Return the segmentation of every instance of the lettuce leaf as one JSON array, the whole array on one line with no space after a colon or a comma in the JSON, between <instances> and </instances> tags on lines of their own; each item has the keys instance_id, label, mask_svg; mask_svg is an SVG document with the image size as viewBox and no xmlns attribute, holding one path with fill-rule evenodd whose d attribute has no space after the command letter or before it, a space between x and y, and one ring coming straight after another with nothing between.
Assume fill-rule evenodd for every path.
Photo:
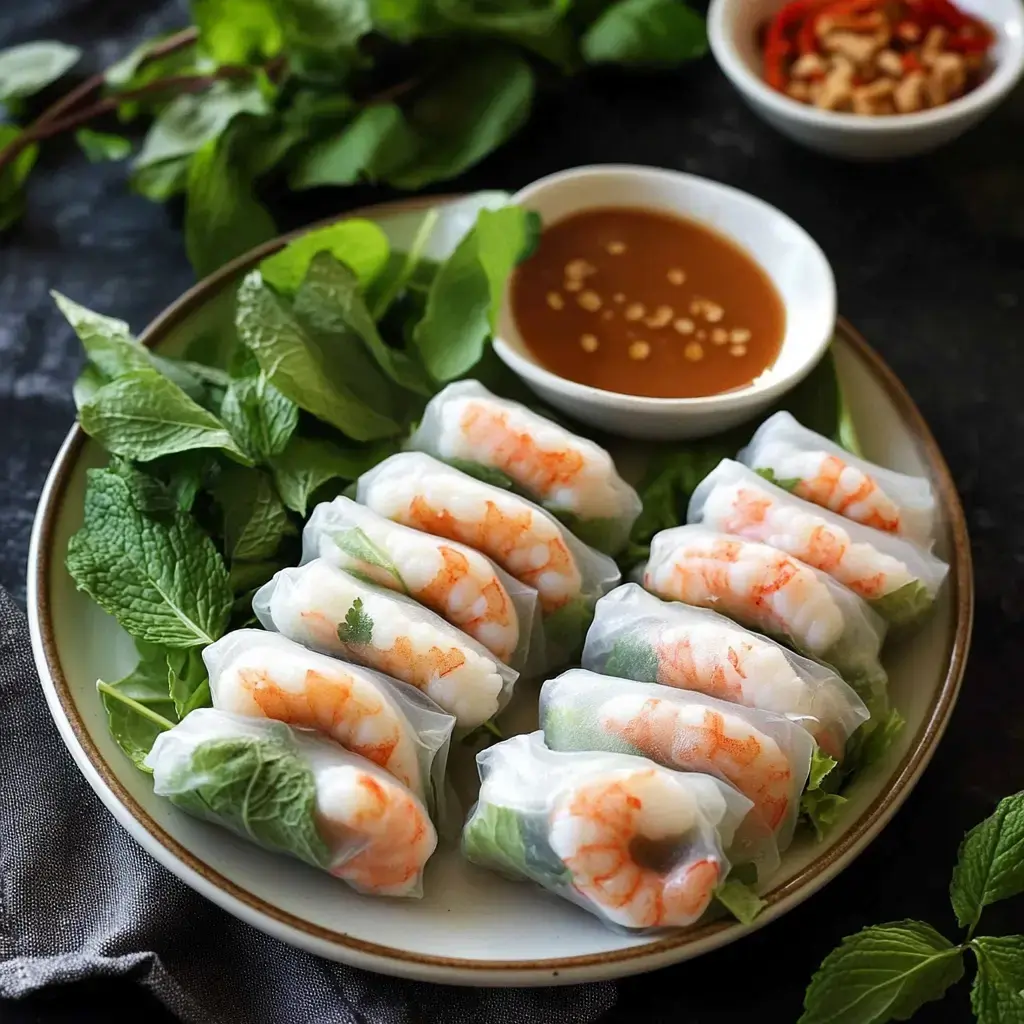
<instances>
[{"instance_id":1,"label":"lettuce leaf","mask_svg":"<svg viewBox=\"0 0 1024 1024\"><path fill-rule=\"evenodd\" d=\"M911 623L922 617L932 605L934 599L922 582L915 579L905 584L897 590L869 602L872 609L893 625L903 625Z\"/></svg>"}]
</instances>

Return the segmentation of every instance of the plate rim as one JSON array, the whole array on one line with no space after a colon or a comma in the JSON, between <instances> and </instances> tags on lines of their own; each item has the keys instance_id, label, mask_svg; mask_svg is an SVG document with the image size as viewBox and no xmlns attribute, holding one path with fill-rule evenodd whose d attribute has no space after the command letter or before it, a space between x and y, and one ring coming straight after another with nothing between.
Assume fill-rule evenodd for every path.
<instances>
[{"instance_id":1,"label":"plate rim","mask_svg":"<svg viewBox=\"0 0 1024 1024\"><path fill-rule=\"evenodd\" d=\"M889 782L841 838L795 876L763 895L768 906L751 926L723 920L676 932L651 942L598 953L532 960L479 960L417 953L365 940L305 920L262 899L199 859L159 825L125 788L93 742L63 673L54 633L49 581L54 567L53 536L67 486L88 439L76 420L58 451L43 487L33 524L28 561L28 615L34 660L51 714L80 771L116 819L159 862L200 893L251 924L312 951L390 974L472 984L570 983L588 977L619 976L651 969L714 949L763 926L814 894L852 861L892 818L926 768L947 726L961 686L970 643L975 598L970 543L957 489L941 451L917 406L898 377L853 326L840 315L835 331L855 352L892 401L930 471L953 538L949 578L953 595L955 622L946 673L931 710ZM409 212L462 198L458 195L440 195L376 204L331 217L270 240L233 260L192 287L158 314L138 337L149 348L233 278L307 231L347 218Z\"/></svg>"}]
</instances>

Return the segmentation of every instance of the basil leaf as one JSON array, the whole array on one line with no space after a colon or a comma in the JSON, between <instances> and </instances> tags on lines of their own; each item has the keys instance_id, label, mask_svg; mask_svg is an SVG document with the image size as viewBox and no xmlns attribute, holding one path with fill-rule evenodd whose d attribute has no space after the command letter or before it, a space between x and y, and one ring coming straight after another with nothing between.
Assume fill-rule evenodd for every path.
<instances>
[{"instance_id":1,"label":"basil leaf","mask_svg":"<svg viewBox=\"0 0 1024 1024\"><path fill-rule=\"evenodd\" d=\"M220 64L250 64L274 56L281 50L283 39L282 32L272 0L190 0L191 17L200 31L200 44L205 52Z\"/></svg>"},{"instance_id":2,"label":"basil leaf","mask_svg":"<svg viewBox=\"0 0 1024 1024\"><path fill-rule=\"evenodd\" d=\"M984 907L994 902L1024 892L1024 791L1002 799L992 815L968 832L961 845L950 888L951 900L960 925L975 928Z\"/></svg>"},{"instance_id":3,"label":"basil leaf","mask_svg":"<svg viewBox=\"0 0 1024 1024\"><path fill-rule=\"evenodd\" d=\"M603 12L582 38L581 46L584 57L590 64L613 63L626 65L670 68L704 54L708 48L704 19L679 0L620 0Z\"/></svg>"},{"instance_id":4,"label":"basil leaf","mask_svg":"<svg viewBox=\"0 0 1024 1024\"><path fill-rule=\"evenodd\" d=\"M23 148L13 161L0 171L0 231L5 230L21 217L24 207L23 186L34 164L38 154L38 145L33 143ZM22 134L22 130L14 125L0 125L0 149L5 148L12 143Z\"/></svg>"},{"instance_id":5,"label":"basil leaf","mask_svg":"<svg viewBox=\"0 0 1024 1024\"><path fill-rule=\"evenodd\" d=\"M76 585L119 621L128 633L141 640L170 647L189 647L211 643L221 635L227 623L232 599L226 568L210 539L186 513L176 512L167 518L153 519L136 509L128 483L117 473L107 469L88 471L83 526L68 542L67 567Z\"/></svg>"},{"instance_id":6,"label":"basil leaf","mask_svg":"<svg viewBox=\"0 0 1024 1024\"><path fill-rule=\"evenodd\" d=\"M356 598L348 610L344 621L337 626L337 633L340 643L348 645L366 645L372 643L373 621L364 610L361 598Z\"/></svg>"},{"instance_id":7,"label":"basil leaf","mask_svg":"<svg viewBox=\"0 0 1024 1024\"><path fill-rule=\"evenodd\" d=\"M114 134L98 132L87 128L82 128L75 132L75 139L81 149L88 160L93 163L123 160L130 155L132 147L131 141L125 137Z\"/></svg>"},{"instance_id":8,"label":"basil leaf","mask_svg":"<svg viewBox=\"0 0 1024 1024\"><path fill-rule=\"evenodd\" d=\"M236 324L240 338L253 353L272 384L300 407L360 442L399 433L399 426L393 419L374 410L359 397L360 382L351 378L348 368L328 359L318 340L264 283L258 270L246 276L238 290Z\"/></svg>"},{"instance_id":9,"label":"basil leaf","mask_svg":"<svg viewBox=\"0 0 1024 1024\"><path fill-rule=\"evenodd\" d=\"M0 102L7 102L32 96L60 78L77 63L81 56L81 51L76 47L53 41L39 41L26 43L0 51Z\"/></svg>"},{"instance_id":10,"label":"basil leaf","mask_svg":"<svg viewBox=\"0 0 1024 1024\"><path fill-rule=\"evenodd\" d=\"M978 960L978 971L972 988L971 1001L978 1024L1017 1024L1024 1019L1024 935L996 937L985 936L974 939L970 944Z\"/></svg>"},{"instance_id":11,"label":"basil leaf","mask_svg":"<svg viewBox=\"0 0 1024 1024\"><path fill-rule=\"evenodd\" d=\"M240 467L228 467L212 491L223 512L225 547L232 562L241 561L260 561L270 559L277 551L284 537L294 529L270 476L264 472L247 470Z\"/></svg>"},{"instance_id":12,"label":"basil leaf","mask_svg":"<svg viewBox=\"0 0 1024 1024\"><path fill-rule=\"evenodd\" d=\"M266 375L261 371L255 376L232 379L225 393L220 411L222 420L242 449L256 462L265 462L284 451L298 424L298 407L267 380Z\"/></svg>"},{"instance_id":13,"label":"basil leaf","mask_svg":"<svg viewBox=\"0 0 1024 1024\"><path fill-rule=\"evenodd\" d=\"M182 719L197 706L207 706L211 702L207 671L200 651L197 647L184 650L177 650L168 652L165 659L166 669L166 686L172 700L177 718Z\"/></svg>"},{"instance_id":14,"label":"basil leaf","mask_svg":"<svg viewBox=\"0 0 1024 1024\"><path fill-rule=\"evenodd\" d=\"M800 1024L879 1024L891 1020L905 1020L925 1003L940 998L964 973L962 952L927 924L914 921L899 921L867 928L843 940L842 944L826 957L807 989Z\"/></svg>"}]
</instances>

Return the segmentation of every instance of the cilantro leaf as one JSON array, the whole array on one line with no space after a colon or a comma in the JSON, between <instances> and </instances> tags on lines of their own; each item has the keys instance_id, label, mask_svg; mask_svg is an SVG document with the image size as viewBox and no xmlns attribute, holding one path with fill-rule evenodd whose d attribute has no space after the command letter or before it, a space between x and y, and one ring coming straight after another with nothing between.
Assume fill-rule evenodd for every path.
<instances>
[{"instance_id":1,"label":"cilantro leaf","mask_svg":"<svg viewBox=\"0 0 1024 1024\"><path fill-rule=\"evenodd\" d=\"M970 945L977 958L978 970L972 989L971 1003L979 1024L1017 1024L1024 1019L1024 935L995 937L984 936L974 939Z\"/></svg>"},{"instance_id":2,"label":"cilantro leaf","mask_svg":"<svg viewBox=\"0 0 1024 1024\"><path fill-rule=\"evenodd\" d=\"M39 41L22 44L0 51L0 103L26 98L40 91L61 77L77 63L81 56L81 51L76 47L53 41Z\"/></svg>"},{"instance_id":3,"label":"cilantro leaf","mask_svg":"<svg viewBox=\"0 0 1024 1024\"><path fill-rule=\"evenodd\" d=\"M339 624L337 630L338 637L341 643L349 645L362 645L372 643L373 621L363 609L363 604L361 598L356 598L346 614L344 622Z\"/></svg>"}]
</instances>

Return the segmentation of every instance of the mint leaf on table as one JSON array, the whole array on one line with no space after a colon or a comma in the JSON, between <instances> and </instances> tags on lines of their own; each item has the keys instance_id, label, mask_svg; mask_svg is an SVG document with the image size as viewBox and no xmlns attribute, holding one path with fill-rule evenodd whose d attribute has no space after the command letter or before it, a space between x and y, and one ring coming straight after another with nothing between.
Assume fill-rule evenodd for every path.
<instances>
[{"instance_id":1,"label":"mint leaf on table","mask_svg":"<svg viewBox=\"0 0 1024 1024\"><path fill-rule=\"evenodd\" d=\"M221 419L239 445L254 461L265 462L284 451L294 432L298 422L298 407L269 382L265 374L261 371L255 376L232 379L225 393L220 410Z\"/></svg>"},{"instance_id":2,"label":"mint leaf on table","mask_svg":"<svg viewBox=\"0 0 1024 1024\"><path fill-rule=\"evenodd\" d=\"M108 161L117 161L125 159L131 154L132 144L130 140L120 135L99 132L85 127L75 132L75 139L81 149L88 160L93 163L98 163Z\"/></svg>"},{"instance_id":3,"label":"mint leaf on table","mask_svg":"<svg viewBox=\"0 0 1024 1024\"><path fill-rule=\"evenodd\" d=\"M13 161L0 171L0 232L19 220L24 208L24 199L23 186L35 162L38 152L38 145L33 143L23 148ZM0 148L5 148L11 144L23 133L16 125L0 125Z\"/></svg>"},{"instance_id":4,"label":"mint leaf on table","mask_svg":"<svg viewBox=\"0 0 1024 1024\"><path fill-rule=\"evenodd\" d=\"M967 833L961 845L950 888L951 901L959 923L973 933L984 907L994 902L1024 892L1024 792L1002 799L991 816Z\"/></svg>"},{"instance_id":5,"label":"mint leaf on table","mask_svg":"<svg viewBox=\"0 0 1024 1024\"><path fill-rule=\"evenodd\" d=\"M492 331L508 275L534 243L535 216L517 207L509 206L495 211L481 211L474 226L438 270L429 290L425 314L414 330L414 340L425 366L435 380L445 382L468 372L481 358L486 342Z\"/></svg>"},{"instance_id":6,"label":"mint leaf on table","mask_svg":"<svg viewBox=\"0 0 1024 1024\"><path fill-rule=\"evenodd\" d=\"M252 193L252 182L245 177L242 167L234 156L232 133L228 132L201 145L192 158L188 174L185 237L187 255L197 276L202 278L236 257L275 236L277 231L272 217Z\"/></svg>"},{"instance_id":7,"label":"mint leaf on table","mask_svg":"<svg viewBox=\"0 0 1024 1024\"><path fill-rule=\"evenodd\" d=\"M211 540L185 512L175 512L168 517L152 518L136 509L129 484L115 471L99 469L88 471L83 526L69 541L66 566L77 586L117 619L129 634L141 640L170 647L189 647L210 644L224 632L232 601L226 568Z\"/></svg>"},{"instance_id":8,"label":"mint leaf on table","mask_svg":"<svg viewBox=\"0 0 1024 1024\"><path fill-rule=\"evenodd\" d=\"M291 294L298 290L306 277L315 256L321 252L328 252L355 274L359 287L365 288L373 282L387 264L390 248L387 236L376 223L364 219L352 218L321 228L306 232L276 253L261 261L260 268L264 281L280 292Z\"/></svg>"},{"instance_id":9,"label":"mint leaf on table","mask_svg":"<svg viewBox=\"0 0 1024 1024\"><path fill-rule=\"evenodd\" d=\"M337 634L341 643L348 645L364 645L372 642L373 621L364 610L361 598L356 598L348 610L344 621L337 626Z\"/></svg>"},{"instance_id":10,"label":"mint leaf on table","mask_svg":"<svg viewBox=\"0 0 1024 1024\"><path fill-rule=\"evenodd\" d=\"M670 68L704 54L708 48L704 19L679 0L620 0L604 11L587 31L580 42L583 55L589 64L614 63L625 65Z\"/></svg>"},{"instance_id":11,"label":"mint leaf on table","mask_svg":"<svg viewBox=\"0 0 1024 1024\"><path fill-rule=\"evenodd\" d=\"M272 0L190 0L190 9L193 20L200 32L200 48L219 64L246 64L274 56L280 51L283 41L282 31Z\"/></svg>"},{"instance_id":12,"label":"mint leaf on table","mask_svg":"<svg viewBox=\"0 0 1024 1024\"><path fill-rule=\"evenodd\" d=\"M213 489L213 494L223 512L225 548L232 563L239 561L261 561L269 559L276 553L285 536L295 531L270 475L260 470L252 471L237 467L227 467Z\"/></svg>"},{"instance_id":13,"label":"mint leaf on table","mask_svg":"<svg viewBox=\"0 0 1024 1024\"><path fill-rule=\"evenodd\" d=\"M977 959L978 969L971 995L972 1007L979 1024L1018 1024L1024 1020L1024 935L996 937L982 936L971 941L970 945Z\"/></svg>"},{"instance_id":14,"label":"mint leaf on table","mask_svg":"<svg viewBox=\"0 0 1024 1024\"><path fill-rule=\"evenodd\" d=\"M879 1024L891 1020L905 1020L925 1003L940 998L964 973L962 951L928 925L915 921L899 921L867 928L843 940L842 944L826 957L807 989L800 1024Z\"/></svg>"},{"instance_id":15,"label":"mint leaf on table","mask_svg":"<svg viewBox=\"0 0 1024 1024\"><path fill-rule=\"evenodd\" d=\"M207 671L199 648L169 651L165 657L166 670L166 684L177 717L182 719L192 710L200 706L209 706L211 698Z\"/></svg>"},{"instance_id":16,"label":"mint leaf on table","mask_svg":"<svg viewBox=\"0 0 1024 1024\"><path fill-rule=\"evenodd\" d=\"M0 102L23 99L33 95L59 79L77 63L82 53L77 47L54 41L39 41L22 44L0 51Z\"/></svg>"},{"instance_id":17,"label":"mint leaf on table","mask_svg":"<svg viewBox=\"0 0 1024 1024\"><path fill-rule=\"evenodd\" d=\"M360 398L360 381L352 379L347 368L327 359L319 341L283 302L264 282L259 271L253 271L246 276L238 290L236 324L241 340L253 353L272 384L300 407L359 442L398 434L400 428L396 421L374 410Z\"/></svg>"}]
</instances>

